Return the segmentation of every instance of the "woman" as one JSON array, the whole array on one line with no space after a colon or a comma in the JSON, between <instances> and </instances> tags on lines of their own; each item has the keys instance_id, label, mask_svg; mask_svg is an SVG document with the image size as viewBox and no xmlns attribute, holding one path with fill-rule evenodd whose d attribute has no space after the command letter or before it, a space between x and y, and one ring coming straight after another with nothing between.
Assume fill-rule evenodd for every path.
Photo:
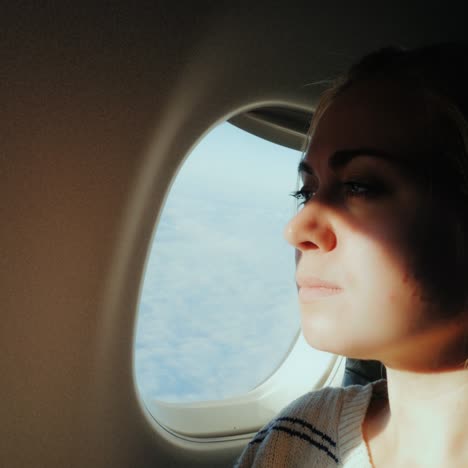
<instances>
[{"instance_id":1,"label":"woman","mask_svg":"<svg viewBox=\"0 0 468 468\"><path fill-rule=\"evenodd\" d=\"M468 47L449 43L406 51L394 48L383 49L368 56L351 68L350 72L323 95L312 121L310 145L299 167L303 187L293 195L301 201L301 208L285 229L285 237L296 250L297 273L302 329L307 342L315 348L357 359L379 360L386 368L388 378L366 386L322 389L299 398L253 438L238 462L238 467L326 467L330 466L363 467L468 467L468 240Z\"/></svg>"}]
</instances>

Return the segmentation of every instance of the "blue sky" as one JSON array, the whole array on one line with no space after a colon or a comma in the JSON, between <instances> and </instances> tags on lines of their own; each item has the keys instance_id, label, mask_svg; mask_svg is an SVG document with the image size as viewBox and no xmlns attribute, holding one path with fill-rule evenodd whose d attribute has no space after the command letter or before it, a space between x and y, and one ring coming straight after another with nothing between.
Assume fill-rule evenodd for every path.
<instances>
[{"instance_id":1,"label":"blue sky","mask_svg":"<svg viewBox=\"0 0 468 468\"><path fill-rule=\"evenodd\" d=\"M178 402L215 400L240 395L253 388L269 376L286 355L299 328L299 317L294 282L294 253L282 236L284 225L295 212L295 200L288 195L296 188L299 153L265 141L225 123L212 130L198 145L182 167L167 199L149 254L140 303L135 346L135 368L137 383L143 397Z\"/></svg>"}]
</instances>

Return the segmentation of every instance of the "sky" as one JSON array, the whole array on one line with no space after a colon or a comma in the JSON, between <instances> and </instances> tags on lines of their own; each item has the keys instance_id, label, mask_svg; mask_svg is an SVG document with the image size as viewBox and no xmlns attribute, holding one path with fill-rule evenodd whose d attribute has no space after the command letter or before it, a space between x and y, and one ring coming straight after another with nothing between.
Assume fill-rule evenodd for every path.
<instances>
[{"instance_id":1,"label":"sky","mask_svg":"<svg viewBox=\"0 0 468 468\"><path fill-rule=\"evenodd\" d=\"M254 388L271 375L286 356L299 330L299 314L294 281L294 251L283 238L284 226L295 211L295 200L288 195L296 189L299 152L265 141L227 123L223 123L210 132L191 153L182 167L170 191L150 249L139 306L134 358L137 387L144 398L173 402L185 402L218 400L241 395Z\"/></svg>"}]
</instances>

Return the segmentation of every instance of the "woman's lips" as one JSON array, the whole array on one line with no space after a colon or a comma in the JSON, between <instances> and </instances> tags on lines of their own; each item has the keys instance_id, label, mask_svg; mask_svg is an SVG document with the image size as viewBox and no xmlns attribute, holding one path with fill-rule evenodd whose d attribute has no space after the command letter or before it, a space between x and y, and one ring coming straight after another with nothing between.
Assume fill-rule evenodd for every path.
<instances>
[{"instance_id":1,"label":"woman's lips","mask_svg":"<svg viewBox=\"0 0 468 468\"><path fill-rule=\"evenodd\" d=\"M316 278L307 277L309 278L297 278L297 283L299 290L299 298L300 302L305 303L309 303L317 300L318 299L333 296L338 294L343 291L338 285Z\"/></svg>"},{"instance_id":2,"label":"woman's lips","mask_svg":"<svg viewBox=\"0 0 468 468\"><path fill-rule=\"evenodd\" d=\"M339 288L314 287L300 287L299 292L299 298L300 302L305 303L309 303L321 298L332 296L338 294L343 291Z\"/></svg>"}]
</instances>

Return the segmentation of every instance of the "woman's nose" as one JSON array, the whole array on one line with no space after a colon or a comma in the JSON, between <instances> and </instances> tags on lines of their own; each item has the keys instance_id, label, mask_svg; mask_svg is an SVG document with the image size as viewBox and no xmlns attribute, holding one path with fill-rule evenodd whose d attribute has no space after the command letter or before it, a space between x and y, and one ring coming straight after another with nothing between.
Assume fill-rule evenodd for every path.
<instances>
[{"instance_id":1,"label":"woman's nose","mask_svg":"<svg viewBox=\"0 0 468 468\"><path fill-rule=\"evenodd\" d=\"M284 234L287 241L298 250L302 252L313 250L327 252L333 249L336 245L337 239L334 231L328 220L327 212L328 208L324 207L323 204L313 201L309 201L289 222L285 228Z\"/></svg>"}]
</instances>

